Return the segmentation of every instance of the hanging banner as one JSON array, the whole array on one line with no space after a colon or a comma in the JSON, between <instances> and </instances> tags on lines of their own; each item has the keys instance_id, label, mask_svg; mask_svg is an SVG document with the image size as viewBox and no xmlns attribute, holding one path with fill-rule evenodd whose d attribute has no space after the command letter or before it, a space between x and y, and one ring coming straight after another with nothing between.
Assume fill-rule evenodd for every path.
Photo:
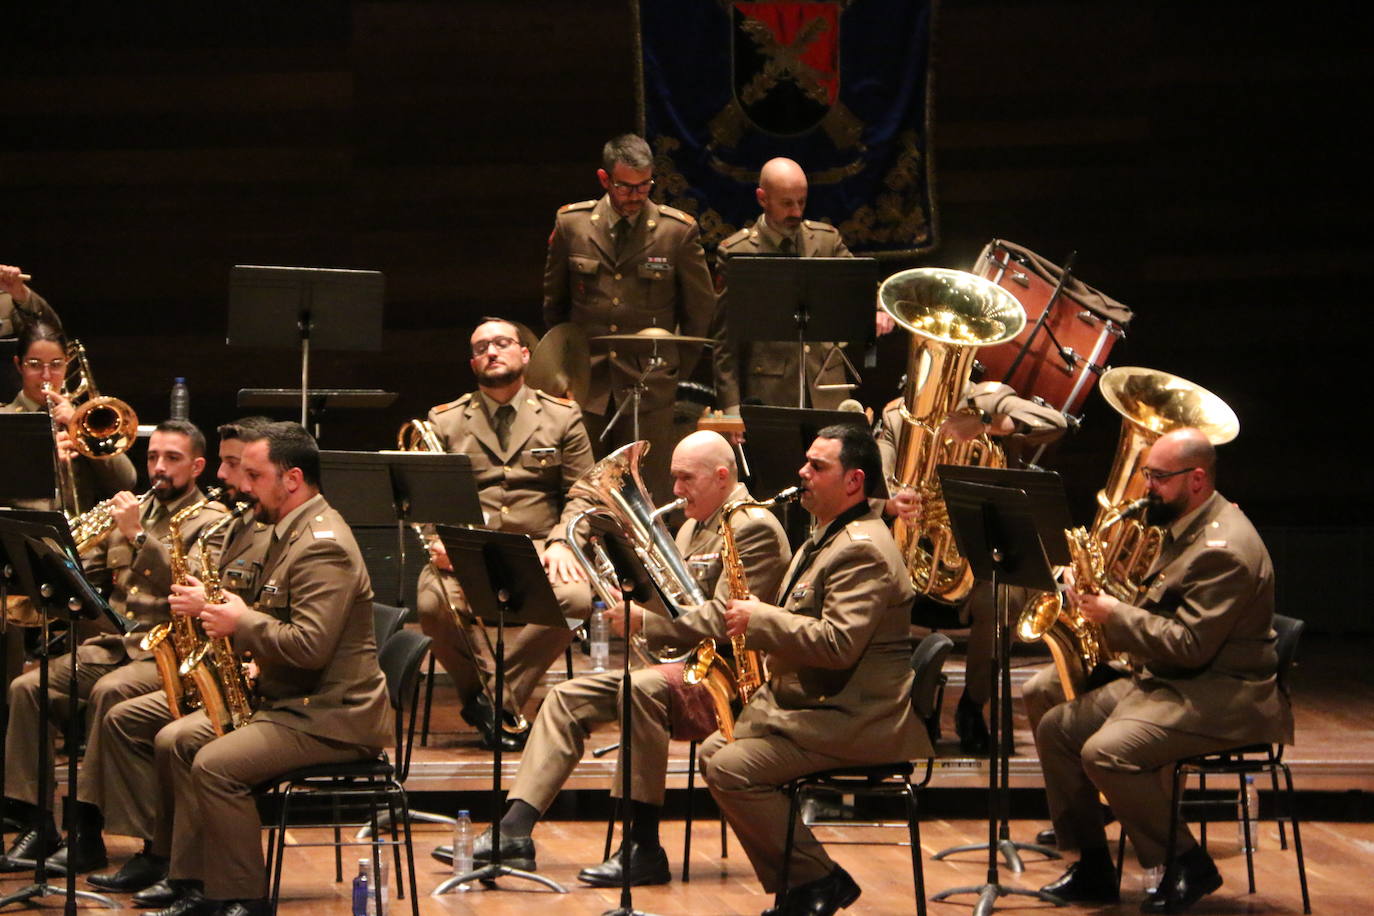
<instances>
[{"instance_id":1,"label":"hanging banner","mask_svg":"<svg viewBox=\"0 0 1374 916\"><path fill-rule=\"evenodd\" d=\"M855 253L922 253L936 245L936 212L931 190L929 111L930 39L936 0L638 0L641 128L655 153L655 174L660 200L697 216L708 249L759 216L754 194L759 167L770 158L784 156L798 161L809 175L808 218L833 222Z\"/></svg>"}]
</instances>

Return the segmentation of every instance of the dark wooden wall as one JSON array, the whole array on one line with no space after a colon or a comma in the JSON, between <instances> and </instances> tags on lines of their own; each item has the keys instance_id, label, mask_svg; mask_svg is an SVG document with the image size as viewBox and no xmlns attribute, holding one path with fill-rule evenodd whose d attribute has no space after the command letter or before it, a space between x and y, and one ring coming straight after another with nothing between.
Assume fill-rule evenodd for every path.
<instances>
[{"instance_id":1,"label":"dark wooden wall","mask_svg":"<svg viewBox=\"0 0 1374 916\"><path fill-rule=\"evenodd\" d=\"M334 2L91 5L62 2L31 4L8 23L0 162L0 262L22 264L90 349L102 389L128 399L148 421L161 416L173 375L188 376L195 418L208 427L234 416L238 387L299 384L294 350L235 351L223 347L228 267L238 262L383 269L389 279L386 330L379 353L316 354L315 385L383 387L401 393L393 411L329 417L325 443L337 447L384 447L398 422L471 387L462 350L473 317L496 311L537 324L544 241L558 204L596 195L595 161L605 137L634 126L631 12L625 0ZM943 246L925 263L964 267L991 236L1016 240L1057 261L1076 250L1078 275L1136 309L1138 319L1112 361L1163 368L1212 388L1241 414L1242 437L1224 451L1223 485L1293 557L1291 596L1344 606L1360 601L1342 570L1367 567L1371 551L1362 527L1372 490L1355 442L1364 420L1362 303L1363 149L1352 141L1364 66L1350 25L1307 9L1188 2L943 0L938 18L935 72L935 168ZM1082 432L1062 448L1060 461L1081 506L1105 474L1119 422L1097 401ZM889 336L863 394L875 406L892 394L906 341ZM1325 570L1320 586L1295 586L1313 562Z\"/></svg>"}]
</instances>

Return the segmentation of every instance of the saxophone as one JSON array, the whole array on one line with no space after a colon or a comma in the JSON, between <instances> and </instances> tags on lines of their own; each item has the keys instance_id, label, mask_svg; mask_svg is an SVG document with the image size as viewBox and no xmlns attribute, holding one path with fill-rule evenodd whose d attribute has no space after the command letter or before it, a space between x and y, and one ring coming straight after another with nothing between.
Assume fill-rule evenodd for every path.
<instances>
[{"instance_id":1,"label":"saxophone","mask_svg":"<svg viewBox=\"0 0 1374 916\"><path fill-rule=\"evenodd\" d=\"M246 671L246 663L237 655L228 637L210 638L201 632L202 640L182 661L179 670L180 677L190 679L197 689L207 715L217 735L222 736L229 730L240 727L249 721L257 705L257 697ZM251 503L241 502L234 506L229 515L210 526L200 535L199 546L203 560L203 581L206 602L214 604L224 603L223 573L218 563L209 559L209 540L221 529L240 517L251 508Z\"/></svg>"},{"instance_id":2,"label":"saxophone","mask_svg":"<svg viewBox=\"0 0 1374 916\"><path fill-rule=\"evenodd\" d=\"M194 684L179 674L180 662L194 649L199 637L194 622L191 618L173 614L170 621L158 624L140 642L141 649L152 652L159 673L172 717L177 718L200 707L200 698ZM218 487L201 499L176 512L169 520L171 573L173 584L186 585L189 581L189 568L181 530L181 524L199 513L211 500L218 497L220 491Z\"/></svg>"},{"instance_id":3,"label":"saxophone","mask_svg":"<svg viewBox=\"0 0 1374 916\"><path fill-rule=\"evenodd\" d=\"M714 639L704 639L684 659L683 681L689 685L702 684L710 695L718 727L727 741L734 741L734 700L737 696L741 705L747 704L768 678L766 660L761 652L747 649L745 635L730 637L735 664L732 671L725 659L717 650ZM722 575L726 575L730 599L743 599L751 595L730 522L733 513L750 508L769 508L795 499L801 495L801 488L793 486L766 500L735 499L722 509L720 522Z\"/></svg>"}]
</instances>

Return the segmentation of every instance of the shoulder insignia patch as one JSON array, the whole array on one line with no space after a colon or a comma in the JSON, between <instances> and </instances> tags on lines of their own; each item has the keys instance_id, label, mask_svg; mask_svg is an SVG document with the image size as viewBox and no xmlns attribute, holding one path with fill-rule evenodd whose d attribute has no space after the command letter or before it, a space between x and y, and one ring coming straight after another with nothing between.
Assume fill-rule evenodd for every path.
<instances>
[{"instance_id":1,"label":"shoulder insignia patch","mask_svg":"<svg viewBox=\"0 0 1374 916\"><path fill-rule=\"evenodd\" d=\"M597 201L594 199L566 204L559 208L558 213L562 213L592 209L595 205Z\"/></svg>"},{"instance_id":2,"label":"shoulder insignia patch","mask_svg":"<svg viewBox=\"0 0 1374 916\"><path fill-rule=\"evenodd\" d=\"M454 408L467 404L472 397L472 393L468 393L448 403L437 405L430 409L435 412L442 413Z\"/></svg>"},{"instance_id":3,"label":"shoulder insignia patch","mask_svg":"<svg viewBox=\"0 0 1374 916\"><path fill-rule=\"evenodd\" d=\"M751 229L740 229L718 244L718 248L729 248L742 242L751 237Z\"/></svg>"},{"instance_id":4,"label":"shoulder insignia patch","mask_svg":"<svg viewBox=\"0 0 1374 916\"><path fill-rule=\"evenodd\" d=\"M541 389L534 389L536 395L541 398L559 405L567 407L575 406L576 402L572 399L558 397Z\"/></svg>"},{"instance_id":5,"label":"shoulder insignia patch","mask_svg":"<svg viewBox=\"0 0 1374 916\"><path fill-rule=\"evenodd\" d=\"M831 233L838 233L838 230L832 225L825 222L809 220L805 220L804 225L808 228L814 230Z\"/></svg>"},{"instance_id":6,"label":"shoulder insignia patch","mask_svg":"<svg viewBox=\"0 0 1374 916\"><path fill-rule=\"evenodd\" d=\"M659 205L659 211L660 213L678 220L690 226L696 224L696 219L688 213L666 205Z\"/></svg>"},{"instance_id":7,"label":"shoulder insignia patch","mask_svg":"<svg viewBox=\"0 0 1374 916\"><path fill-rule=\"evenodd\" d=\"M1210 548L1226 548L1229 542L1225 539L1208 539L1206 542L1206 546Z\"/></svg>"},{"instance_id":8,"label":"shoulder insignia patch","mask_svg":"<svg viewBox=\"0 0 1374 916\"><path fill-rule=\"evenodd\" d=\"M860 519L849 523L846 528L852 541L870 541L872 536L866 531L862 530Z\"/></svg>"},{"instance_id":9,"label":"shoulder insignia patch","mask_svg":"<svg viewBox=\"0 0 1374 916\"><path fill-rule=\"evenodd\" d=\"M324 529L320 530L312 529L312 533L315 539L335 539L335 534L333 530Z\"/></svg>"}]
</instances>

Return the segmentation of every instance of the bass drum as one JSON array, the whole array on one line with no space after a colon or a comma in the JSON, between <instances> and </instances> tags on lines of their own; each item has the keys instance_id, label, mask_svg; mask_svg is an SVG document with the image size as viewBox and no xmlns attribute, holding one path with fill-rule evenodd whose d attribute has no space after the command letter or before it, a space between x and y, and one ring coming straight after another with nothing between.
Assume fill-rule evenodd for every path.
<instances>
[{"instance_id":1,"label":"bass drum","mask_svg":"<svg viewBox=\"0 0 1374 916\"><path fill-rule=\"evenodd\" d=\"M1037 397L1069 416L1079 416L1099 377L1108 367L1107 358L1115 342L1123 336L1133 314L1130 309L1071 276L1056 294L1064 270L1020 245L995 239L982 250L971 272L1000 286L1016 298L1027 312L1027 323L1018 336L1007 343L981 349L977 358L983 370L980 381L1006 381L1021 397Z\"/></svg>"}]
</instances>

